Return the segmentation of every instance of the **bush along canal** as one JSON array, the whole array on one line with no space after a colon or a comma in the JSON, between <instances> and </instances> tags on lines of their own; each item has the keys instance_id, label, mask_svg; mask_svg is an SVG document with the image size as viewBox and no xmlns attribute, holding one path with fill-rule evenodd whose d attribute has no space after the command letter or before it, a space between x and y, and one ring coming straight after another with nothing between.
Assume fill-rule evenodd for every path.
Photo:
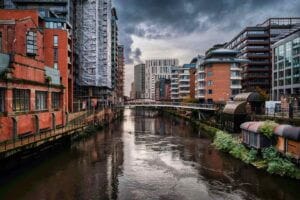
<instances>
[{"instance_id":1,"label":"bush along canal","mask_svg":"<svg viewBox=\"0 0 300 200\"><path fill-rule=\"evenodd\" d=\"M184 116L173 110L168 110L166 113L183 118L197 125L202 130L203 130L208 137L212 138L213 142L212 145L221 152L227 153L245 163L253 166L259 170L263 170L271 174L300 180L299 160L297 159L288 152L285 153L278 151L278 143L280 142L280 138L276 132L277 129L284 130L285 127L292 127L288 125L281 125L282 127L273 121L253 122L244 123L244 126L253 124L258 125L257 128L256 133L252 133L246 129L242 134L232 134L215 127L211 124L209 122L196 120L188 116ZM257 140L260 142L261 146L255 142L255 145L250 144L250 140ZM287 145L287 140L283 142ZM290 130L286 130L288 133ZM265 141L259 141L263 139Z\"/></svg>"}]
</instances>

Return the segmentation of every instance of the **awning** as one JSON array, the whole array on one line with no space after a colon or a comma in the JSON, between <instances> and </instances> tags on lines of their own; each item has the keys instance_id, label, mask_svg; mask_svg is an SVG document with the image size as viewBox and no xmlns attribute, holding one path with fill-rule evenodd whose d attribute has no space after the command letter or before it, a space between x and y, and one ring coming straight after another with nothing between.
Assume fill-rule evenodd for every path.
<instances>
[{"instance_id":1,"label":"awning","mask_svg":"<svg viewBox=\"0 0 300 200\"><path fill-rule=\"evenodd\" d=\"M223 110L223 113L230 114L246 114L246 106L247 102L243 101L230 101L229 103L228 101Z\"/></svg>"},{"instance_id":2,"label":"awning","mask_svg":"<svg viewBox=\"0 0 300 200\"><path fill-rule=\"evenodd\" d=\"M239 94L234 97L234 101L240 101L255 102L259 102L264 101L260 94L256 92L251 92L249 93L243 93Z\"/></svg>"},{"instance_id":3,"label":"awning","mask_svg":"<svg viewBox=\"0 0 300 200\"><path fill-rule=\"evenodd\" d=\"M259 121L257 122L246 122L240 125L240 128L244 130L247 130L251 132L257 133L259 132L258 129L262 126L264 122Z\"/></svg>"},{"instance_id":4,"label":"awning","mask_svg":"<svg viewBox=\"0 0 300 200\"><path fill-rule=\"evenodd\" d=\"M280 125L276 127L274 131L274 134L279 136L283 136L283 131L284 133L285 128L290 128L293 126L289 125Z\"/></svg>"}]
</instances>

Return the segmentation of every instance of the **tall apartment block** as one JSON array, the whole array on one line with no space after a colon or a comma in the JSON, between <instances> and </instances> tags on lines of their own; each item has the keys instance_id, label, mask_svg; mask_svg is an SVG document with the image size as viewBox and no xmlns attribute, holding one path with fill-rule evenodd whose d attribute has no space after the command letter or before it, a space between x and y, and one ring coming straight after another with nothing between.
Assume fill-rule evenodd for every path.
<instances>
[{"instance_id":1,"label":"tall apartment block","mask_svg":"<svg viewBox=\"0 0 300 200\"><path fill-rule=\"evenodd\" d=\"M171 79L171 71L172 67L177 66L178 66L179 62L178 59L152 59L150 60L146 60L145 69L145 98L150 99L155 99L155 84L159 79L163 78L167 79Z\"/></svg>"},{"instance_id":2,"label":"tall apartment block","mask_svg":"<svg viewBox=\"0 0 300 200\"><path fill-rule=\"evenodd\" d=\"M241 64L247 63L247 60L237 58L237 56L240 52L236 50L226 49L212 49L207 52L203 60L200 60L197 67L196 84L197 85L196 90L196 95L200 102L213 103L224 103L229 100L235 95L239 93L242 87L241 82Z\"/></svg>"},{"instance_id":3,"label":"tall apartment block","mask_svg":"<svg viewBox=\"0 0 300 200\"><path fill-rule=\"evenodd\" d=\"M78 70L75 72L78 80L76 84L81 88L81 92L77 92L77 99L89 97L97 99L97 102L103 104L108 104L110 100L110 91L112 87L111 78L111 55L112 57L111 48L112 40L111 31L111 21L112 17L111 4L111 0L81 0L76 3L75 10L76 8L75 16L76 22L75 26L76 50L78 63L77 61Z\"/></svg>"},{"instance_id":4,"label":"tall apartment block","mask_svg":"<svg viewBox=\"0 0 300 200\"><path fill-rule=\"evenodd\" d=\"M116 9L114 8L112 8L111 13L112 14L111 21L111 87L112 91L113 103L117 103L116 84L118 77L117 78L118 58L118 27L117 23L118 19Z\"/></svg>"},{"instance_id":5,"label":"tall apartment block","mask_svg":"<svg viewBox=\"0 0 300 200\"><path fill-rule=\"evenodd\" d=\"M124 101L124 68L125 64L124 51L124 46L122 45L118 45L118 51L117 56L118 56L117 60L118 64L117 71L117 82L116 80L117 94L118 102L121 103L125 102Z\"/></svg>"},{"instance_id":6,"label":"tall apartment block","mask_svg":"<svg viewBox=\"0 0 300 200\"><path fill-rule=\"evenodd\" d=\"M255 26L249 26L244 29L226 45L226 48L235 49L241 51L239 55L240 58L244 58L250 61L242 66L243 69L242 74L243 82L242 80L243 91L255 91L257 87L258 87L264 90L268 93L270 93L271 86L272 68L272 62L271 45L278 41L288 33L293 31L300 26L300 18L270 18L263 23Z\"/></svg>"},{"instance_id":7,"label":"tall apartment block","mask_svg":"<svg viewBox=\"0 0 300 200\"><path fill-rule=\"evenodd\" d=\"M272 46L273 52L273 65L272 82L272 96L273 100L280 100L282 96L300 95L300 30L298 30L288 35L283 39L277 42Z\"/></svg>"},{"instance_id":8,"label":"tall apartment block","mask_svg":"<svg viewBox=\"0 0 300 200\"><path fill-rule=\"evenodd\" d=\"M145 97L145 64L134 65L134 75L135 93L136 93L135 96L136 99L144 99Z\"/></svg>"},{"instance_id":9,"label":"tall apartment block","mask_svg":"<svg viewBox=\"0 0 300 200\"><path fill-rule=\"evenodd\" d=\"M58 27L47 27L48 21L43 20L38 12L34 10L11 10L0 10L0 71L1 75L0 82L0 110L1 114L0 119L0 141L12 139L16 139L54 129L65 125L68 119L67 114L69 110L71 102L69 98L70 94L68 63L68 39L69 35L68 30L64 28L67 25L63 24Z\"/></svg>"}]
</instances>

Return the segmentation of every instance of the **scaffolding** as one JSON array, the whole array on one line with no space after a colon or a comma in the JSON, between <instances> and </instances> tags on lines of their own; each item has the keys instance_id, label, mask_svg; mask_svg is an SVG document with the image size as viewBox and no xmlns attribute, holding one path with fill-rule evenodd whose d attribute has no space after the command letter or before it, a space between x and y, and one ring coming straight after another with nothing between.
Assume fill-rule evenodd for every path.
<instances>
[{"instance_id":1,"label":"scaffolding","mask_svg":"<svg viewBox=\"0 0 300 200\"><path fill-rule=\"evenodd\" d=\"M90 86L107 88L111 88L111 16L111 0L80 0L76 5L76 47L76 51L78 55L78 84L82 86Z\"/></svg>"}]
</instances>

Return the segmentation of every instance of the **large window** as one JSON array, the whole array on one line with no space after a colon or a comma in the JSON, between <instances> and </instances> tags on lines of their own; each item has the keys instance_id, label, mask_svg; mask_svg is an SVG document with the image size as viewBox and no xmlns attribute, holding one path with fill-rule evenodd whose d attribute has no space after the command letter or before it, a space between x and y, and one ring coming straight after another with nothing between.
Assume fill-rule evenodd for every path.
<instances>
[{"instance_id":1,"label":"large window","mask_svg":"<svg viewBox=\"0 0 300 200\"><path fill-rule=\"evenodd\" d=\"M28 31L26 37L26 44L27 54L30 55L36 55L37 53L37 47L36 36L36 32L30 31Z\"/></svg>"},{"instance_id":2,"label":"large window","mask_svg":"<svg viewBox=\"0 0 300 200\"><path fill-rule=\"evenodd\" d=\"M13 92L13 111L19 112L22 111L29 111L30 105L30 90L18 89L14 89Z\"/></svg>"},{"instance_id":3,"label":"large window","mask_svg":"<svg viewBox=\"0 0 300 200\"><path fill-rule=\"evenodd\" d=\"M52 95L52 108L55 109L59 109L60 107L60 95L61 97L60 93L56 92L53 92Z\"/></svg>"},{"instance_id":4,"label":"large window","mask_svg":"<svg viewBox=\"0 0 300 200\"><path fill-rule=\"evenodd\" d=\"M37 91L36 94L36 110L40 111L43 110L47 110L47 92L41 91Z\"/></svg>"},{"instance_id":5,"label":"large window","mask_svg":"<svg viewBox=\"0 0 300 200\"><path fill-rule=\"evenodd\" d=\"M4 88L0 88L0 112L4 112L5 110L5 89Z\"/></svg>"}]
</instances>

